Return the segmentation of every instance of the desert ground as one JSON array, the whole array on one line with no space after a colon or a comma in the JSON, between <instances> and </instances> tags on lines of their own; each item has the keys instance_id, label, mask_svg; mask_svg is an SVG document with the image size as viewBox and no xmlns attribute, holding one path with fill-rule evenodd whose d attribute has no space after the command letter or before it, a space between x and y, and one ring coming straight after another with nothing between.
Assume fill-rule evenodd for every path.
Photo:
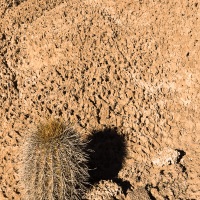
<instances>
[{"instance_id":1,"label":"desert ground","mask_svg":"<svg viewBox=\"0 0 200 200\"><path fill-rule=\"evenodd\" d=\"M90 167L96 169L91 172L91 183L83 199L92 200L149 200L200 200L200 4L199 0L81 0L0 0L0 200L18 200L23 199L23 189L20 185L19 171L21 164L20 156L25 136L42 120L46 117L64 118L68 122L73 125L75 130L80 133L83 140L90 139L89 148L95 151L90 158Z\"/></svg>"}]
</instances>

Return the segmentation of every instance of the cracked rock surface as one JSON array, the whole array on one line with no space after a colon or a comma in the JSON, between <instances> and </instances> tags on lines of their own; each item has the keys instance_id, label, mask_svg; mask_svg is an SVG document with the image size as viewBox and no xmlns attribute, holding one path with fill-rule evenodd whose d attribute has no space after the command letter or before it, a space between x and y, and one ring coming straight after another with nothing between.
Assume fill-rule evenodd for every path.
<instances>
[{"instance_id":1,"label":"cracked rock surface","mask_svg":"<svg viewBox=\"0 0 200 200\"><path fill-rule=\"evenodd\" d=\"M133 199L143 191L147 199L169 200L180 199L200 199L200 174L199 170L200 162L200 69L200 2L192 0L156 1L145 0L141 1L123 0L108 1L104 0L59 0L55 1L39 0L24 0L18 1L2 0L0 4L0 200L23 199L18 174L20 163L19 156L24 138L28 131L37 125L40 120L47 116L63 117L66 121L72 123L84 140L95 131L114 130L125 139L126 154L123 159L118 160L117 155L120 150L114 141L115 136L105 138L102 145L95 141L94 146L99 154L94 156L104 169L112 169L116 162L120 167L113 177L108 180L98 180L88 190L86 195L87 199ZM101 148L108 148L108 152L115 154L113 162L104 162L110 155L101 156ZM109 146L114 147L110 151Z\"/></svg>"}]
</instances>

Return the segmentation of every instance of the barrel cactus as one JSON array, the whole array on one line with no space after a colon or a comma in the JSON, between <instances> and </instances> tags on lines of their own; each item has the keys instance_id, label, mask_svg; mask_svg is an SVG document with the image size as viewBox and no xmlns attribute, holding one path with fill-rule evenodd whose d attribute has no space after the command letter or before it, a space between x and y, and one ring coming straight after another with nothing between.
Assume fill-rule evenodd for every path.
<instances>
[{"instance_id":1,"label":"barrel cactus","mask_svg":"<svg viewBox=\"0 0 200 200\"><path fill-rule=\"evenodd\" d=\"M80 199L85 191L88 177L87 159L87 155L84 150L85 144L81 140L79 134L77 133L71 128L65 124L63 120L51 119L45 122L40 124L35 131L30 134L25 141L23 152L21 176L25 191L24 195L24 199L29 200L76 200Z\"/></svg>"}]
</instances>

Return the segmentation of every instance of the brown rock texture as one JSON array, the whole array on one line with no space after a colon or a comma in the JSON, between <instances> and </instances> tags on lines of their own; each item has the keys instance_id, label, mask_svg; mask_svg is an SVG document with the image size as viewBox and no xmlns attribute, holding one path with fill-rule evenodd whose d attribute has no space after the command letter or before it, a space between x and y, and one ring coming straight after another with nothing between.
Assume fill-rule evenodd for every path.
<instances>
[{"instance_id":1,"label":"brown rock texture","mask_svg":"<svg viewBox=\"0 0 200 200\"><path fill-rule=\"evenodd\" d=\"M0 200L18 200L23 198L19 180L20 154L24 136L46 116L61 117L73 124L75 128L85 139L95 131L102 131L108 129L117 129L117 133L124 137L126 145L126 154L115 177L99 181L89 188L86 197L90 199L130 199L129 188L135 195L142 187L147 198L161 200L188 199L186 200L200 199L200 174L199 170L200 162L200 70L200 2L196 0L162 0L121 0L82 0L23 0L19 1L1 0L0 7ZM98 162L103 162L105 158L100 157ZM112 167L111 161L108 168ZM168 159L162 158L162 154Z\"/></svg>"}]
</instances>

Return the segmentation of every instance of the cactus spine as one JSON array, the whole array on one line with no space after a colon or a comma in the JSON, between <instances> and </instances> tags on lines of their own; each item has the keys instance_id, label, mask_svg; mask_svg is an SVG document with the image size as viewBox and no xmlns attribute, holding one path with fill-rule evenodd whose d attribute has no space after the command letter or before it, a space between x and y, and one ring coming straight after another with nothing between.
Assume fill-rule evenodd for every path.
<instances>
[{"instance_id":1,"label":"cactus spine","mask_svg":"<svg viewBox=\"0 0 200 200\"><path fill-rule=\"evenodd\" d=\"M87 160L87 156L83 150L85 146L83 142L81 142L80 137L73 129L65 125L65 123L56 119L51 119L45 123L41 123L37 128L37 130L28 137L25 143L23 156L22 179L24 184L25 192L25 200L76 200L81 199L81 195L85 192L85 184L87 183L88 175L88 169L86 164Z\"/></svg>"}]
</instances>

